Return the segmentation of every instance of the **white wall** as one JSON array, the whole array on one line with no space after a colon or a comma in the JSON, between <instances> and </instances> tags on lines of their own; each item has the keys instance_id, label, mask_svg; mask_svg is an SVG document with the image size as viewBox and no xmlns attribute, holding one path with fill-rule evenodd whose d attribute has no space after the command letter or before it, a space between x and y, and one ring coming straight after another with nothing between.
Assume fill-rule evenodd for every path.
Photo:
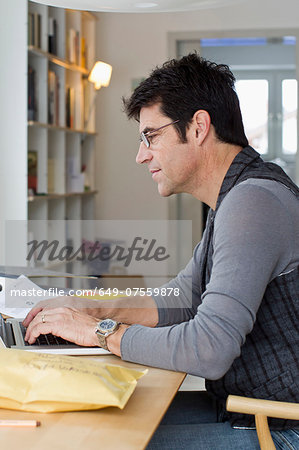
<instances>
[{"instance_id":1,"label":"white wall","mask_svg":"<svg viewBox=\"0 0 299 450\"><path fill-rule=\"evenodd\" d=\"M27 32L26 28L27 8L26 2L18 0L11 2L5 2L5 6L1 8L0 21L1 38L0 43L1 64L0 87L0 113L1 121L5 121L5 126L1 126L0 143L1 160L0 167L1 218L12 219L26 219L27 209L27 175L23 170L27 165L22 162L27 160L27 156L24 152L24 145L27 141L27 85ZM14 192L16 202L11 202L11 196L5 194L4 189ZM17 162L22 160L20 166Z\"/></svg>"},{"instance_id":2,"label":"white wall","mask_svg":"<svg viewBox=\"0 0 299 450\"><path fill-rule=\"evenodd\" d=\"M97 102L98 115L97 122L98 139L97 178L99 193L97 207L97 218L167 218L168 201L159 197L156 185L151 179L145 167L138 167L134 161L138 145L138 125L128 122L122 110L121 96L130 94L131 79L146 76L155 65L160 64L169 57L168 32L212 31L257 29L256 30L279 28L287 29L299 28L299 5L298 0L244 0L237 5L185 13L135 14L100 13L97 28L97 57L113 65L113 73L110 87L99 92Z\"/></svg>"},{"instance_id":3,"label":"white wall","mask_svg":"<svg viewBox=\"0 0 299 450\"><path fill-rule=\"evenodd\" d=\"M5 245L4 220L27 220L27 155L24 151L27 146L27 49L27 3L23 0L15 0L1 3L0 24L0 46L1 64L0 87L0 121L1 126L0 141L0 256L0 264L4 262L4 249ZM23 255L20 255L20 264L23 260Z\"/></svg>"}]
</instances>

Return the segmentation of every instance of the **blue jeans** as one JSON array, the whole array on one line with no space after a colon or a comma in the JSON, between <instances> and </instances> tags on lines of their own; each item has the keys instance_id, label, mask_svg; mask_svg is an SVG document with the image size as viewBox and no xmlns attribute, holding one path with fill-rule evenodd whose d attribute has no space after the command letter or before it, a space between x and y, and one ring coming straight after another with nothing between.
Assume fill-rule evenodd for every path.
<instances>
[{"instance_id":1,"label":"blue jeans","mask_svg":"<svg viewBox=\"0 0 299 450\"><path fill-rule=\"evenodd\" d=\"M174 450L251 450L260 449L257 436L256 430L251 430L235 429L231 427L229 422L217 422L217 411L216 404L207 392L195 391L179 391L175 398L149 444L146 450L161 450L165 449ZM276 448L283 450L299 450L299 430L288 430L271 432Z\"/></svg>"}]
</instances>

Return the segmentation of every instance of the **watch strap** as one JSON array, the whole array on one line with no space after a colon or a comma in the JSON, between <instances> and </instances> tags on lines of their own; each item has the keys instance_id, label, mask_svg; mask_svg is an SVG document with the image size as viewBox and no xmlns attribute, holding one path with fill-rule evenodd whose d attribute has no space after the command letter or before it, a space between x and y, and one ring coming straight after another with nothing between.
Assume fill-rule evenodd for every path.
<instances>
[{"instance_id":1,"label":"watch strap","mask_svg":"<svg viewBox=\"0 0 299 450\"><path fill-rule=\"evenodd\" d=\"M108 350L108 348L106 340L107 335L102 335L104 334L99 333L99 331L96 332L98 338L99 344L103 349ZM112 334L111 332L110 334Z\"/></svg>"},{"instance_id":2,"label":"watch strap","mask_svg":"<svg viewBox=\"0 0 299 450\"><path fill-rule=\"evenodd\" d=\"M98 338L99 344L103 349L108 350L107 341L107 337L114 333L118 330L120 324L118 321L115 327L112 331L104 333L102 333L97 327L95 330L96 333Z\"/></svg>"}]
</instances>

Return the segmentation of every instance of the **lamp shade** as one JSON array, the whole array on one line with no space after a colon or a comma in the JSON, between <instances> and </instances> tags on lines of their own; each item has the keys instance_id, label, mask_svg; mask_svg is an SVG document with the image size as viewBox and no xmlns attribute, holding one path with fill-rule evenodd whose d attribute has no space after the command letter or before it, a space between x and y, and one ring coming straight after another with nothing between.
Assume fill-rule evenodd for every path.
<instances>
[{"instance_id":1,"label":"lamp shade","mask_svg":"<svg viewBox=\"0 0 299 450\"><path fill-rule=\"evenodd\" d=\"M100 89L103 85L103 87L107 87L109 85L111 77L112 71L112 67L111 65L101 61L97 61L94 65L89 75L88 80L94 84L95 89Z\"/></svg>"}]
</instances>

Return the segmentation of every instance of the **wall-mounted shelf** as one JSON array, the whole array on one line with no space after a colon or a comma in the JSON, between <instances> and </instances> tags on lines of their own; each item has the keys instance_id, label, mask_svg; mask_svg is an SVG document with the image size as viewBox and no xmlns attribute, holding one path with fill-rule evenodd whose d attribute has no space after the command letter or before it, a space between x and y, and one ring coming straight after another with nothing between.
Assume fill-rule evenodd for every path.
<instances>
[{"instance_id":1,"label":"wall-mounted shelf","mask_svg":"<svg viewBox=\"0 0 299 450\"><path fill-rule=\"evenodd\" d=\"M89 74L89 70L85 68L75 64L71 63L68 61L60 58L31 45L29 45L28 48L28 53L32 55L34 55L45 58L49 61L56 65L57 65L66 69L81 73L82 74L87 75Z\"/></svg>"},{"instance_id":2,"label":"wall-mounted shelf","mask_svg":"<svg viewBox=\"0 0 299 450\"><path fill-rule=\"evenodd\" d=\"M96 136L98 134L94 131L90 131L81 129L74 129L72 128L55 125L33 121L28 121L28 127L46 128L50 130L56 130L63 131L67 133L75 133L92 136Z\"/></svg>"},{"instance_id":3,"label":"wall-mounted shelf","mask_svg":"<svg viewBox=\"0 0 299 450\"><path fill-rule=\"evenodd\" d=\"M71 193L61 194L54 194L38 195L28 196L28 202L40 201L42 200L46 201L50 200L61 199L76 197L89 196L96 195L98 191L93 191L75 192Z\"/></svg>"}]
</instances>

